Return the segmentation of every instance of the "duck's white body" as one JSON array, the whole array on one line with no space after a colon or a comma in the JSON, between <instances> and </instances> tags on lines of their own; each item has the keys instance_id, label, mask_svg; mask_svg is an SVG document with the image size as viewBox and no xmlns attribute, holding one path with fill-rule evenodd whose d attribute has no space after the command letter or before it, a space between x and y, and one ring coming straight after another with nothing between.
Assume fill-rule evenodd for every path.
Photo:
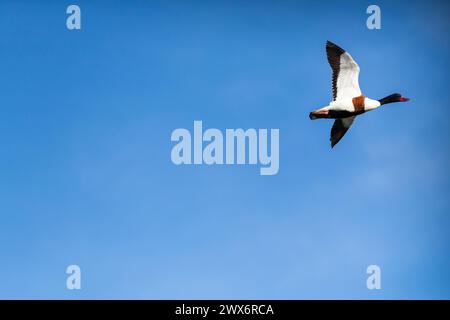
<instances>
[{"instance_id":1,"label":"duck's white body","mask_svg":"<svg viewBox=\"0 0 450 320\"><path fill-rule=\"evenodd\" d=\"M322 108L318 110L324 109L329 110L340 111L355 112L357 111L353 103L353 98L343 98L339 100L331 101L329 105L323 108ZM373 110L381 106L380 102L377 100L372 99L365 97L364 98L364 110L365 112Z\"/></svg>"}]
</instances>

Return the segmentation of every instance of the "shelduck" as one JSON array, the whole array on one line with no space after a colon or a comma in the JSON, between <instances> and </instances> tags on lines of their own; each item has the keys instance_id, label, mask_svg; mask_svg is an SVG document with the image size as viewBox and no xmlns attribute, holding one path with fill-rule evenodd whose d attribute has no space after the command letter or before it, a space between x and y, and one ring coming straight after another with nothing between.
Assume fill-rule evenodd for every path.
<instances>
[{"instance_id":1,"label":"shelduck","mask_svg":"<svg viewBox=\"0 0 450 320\"><path fill-rule=\"evenodd\" d=\"M357 115L376 109L382 105L397 102L405 102L409 100L400 94L395 93L379 100L374 100L364 96L361 92L358 79L360 70L359 66L353 59L350 54L332 42L327 41L326 46L327 59L332 69L332 83L333 101L327 106L310 112L309 116L311 120L320 119L336 119L332 127L330 139L332 148L339 142L353 123Z\"/></svg>"}]
</instances>

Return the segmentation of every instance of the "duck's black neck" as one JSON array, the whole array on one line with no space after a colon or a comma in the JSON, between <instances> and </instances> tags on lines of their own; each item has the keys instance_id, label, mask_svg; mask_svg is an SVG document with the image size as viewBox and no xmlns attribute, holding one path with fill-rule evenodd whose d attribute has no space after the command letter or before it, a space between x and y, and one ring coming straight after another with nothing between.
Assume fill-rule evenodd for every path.
<instances>
[{"instance_id":1,"label":"duck's black neck","mask_svg":"<svg viewBox=\"0 0 450 320\"><path fill-rule=\"evenodd\" d=\"M396 93L385 97L379 100L378 100L382 106L383 105L396 102L400 102L401 95L397 93Z\"/></svg>"}]
</instances>

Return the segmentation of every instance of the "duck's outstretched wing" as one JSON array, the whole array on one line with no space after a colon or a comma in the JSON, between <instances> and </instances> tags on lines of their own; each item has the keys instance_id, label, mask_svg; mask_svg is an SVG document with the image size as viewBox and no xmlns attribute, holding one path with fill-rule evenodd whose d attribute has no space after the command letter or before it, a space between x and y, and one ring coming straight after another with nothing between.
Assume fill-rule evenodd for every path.
<instances>
[{"instance_id":1,"label":"duck's outstretched wing","mask_svg":"<svg viewBox=\"0 0 450 320\"><path fill-rule=\"evenodd\" d=\"M339 142L348 130L353 123L356 116L351 117L336 119L332 127L331 132L330 139L332 148Z\"/></svg>"},{"instance_id":2,"label":"duck's outstretched wing","mask_svg":"<svg viewBox=\"0 0 450 320\"><path fill-rule=\"evenodd\" d=\"M326 46L327 58L332 70L332 82L333 100L339 100L343 98L353 98L361 95L361 91L359 87L359 81L358 81L360 69L358 65L353 59L350 54L335 44L327 40Z\"/></svg>"}]
</instances>

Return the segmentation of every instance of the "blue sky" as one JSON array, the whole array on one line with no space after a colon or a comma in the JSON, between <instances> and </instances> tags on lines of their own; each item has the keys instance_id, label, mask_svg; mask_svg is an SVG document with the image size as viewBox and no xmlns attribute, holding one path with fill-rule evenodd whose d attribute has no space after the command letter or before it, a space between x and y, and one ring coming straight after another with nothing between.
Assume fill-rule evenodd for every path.
<instances>
[{"instance_id":1,"label":"blue sky","mask_svg":"<svg viewBox=\"0 0 450 320\"><path fill-rule=\"evenodd\" d=\"M307 299L311 298L376 299L450 299L449 106L449 5L444 2L408 1L377 1L382 13L382 30L366 29L368 1L315 2L281 1L77 1L82 13L82 30L70 31L65 27L67 1L0 1L0 298L21 298L230 299ZM280 128L280 170L276 176L260 176L258 166L174 166L170 160L171 132L178 127L192 130L193 120L202 120L204 128ZM325 40L331 40L350 52L361 67L360 87L367 96L378 99L397 91L412 99L409 103L389 105L358 118L348 133L332 151L328 143L331 121L309 121L308 112L328 104L331 98L331 72L325 56ZM65 268L74 263L82 269L82 290L67 291ZM382 269L382 291L366 289L366 268L375 263Z\"/></svg>"}]
</instances>

